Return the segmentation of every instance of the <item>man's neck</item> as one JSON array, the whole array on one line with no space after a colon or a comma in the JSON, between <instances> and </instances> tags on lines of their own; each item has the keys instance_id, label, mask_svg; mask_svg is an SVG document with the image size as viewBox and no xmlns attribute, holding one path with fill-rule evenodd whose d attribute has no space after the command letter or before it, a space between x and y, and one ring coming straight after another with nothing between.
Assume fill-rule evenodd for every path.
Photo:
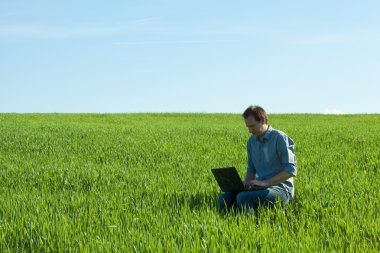
<instances>
[{"instance_id":1,"label":"man's neck","mask_svg":"<svg viewBox=\"0 0 380 253\"><path fill-rule=\"evenodd\" d=\"M258 136L257 137L258 139L263 140L265 134L268 130L269 129L269 125L263 125L263 129L262 133Z\"/></svg>"}]
</instances>

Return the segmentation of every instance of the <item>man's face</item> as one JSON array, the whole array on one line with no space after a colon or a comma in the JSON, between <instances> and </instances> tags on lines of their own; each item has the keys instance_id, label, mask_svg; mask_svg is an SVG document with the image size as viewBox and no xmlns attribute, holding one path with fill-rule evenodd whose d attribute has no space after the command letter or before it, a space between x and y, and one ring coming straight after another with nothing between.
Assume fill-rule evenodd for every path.
<instances>
[{"instance_id":1,"label":"man's face","mask_svg":"<svg viewBox=\"0 0 380 253\"><path fill-rule=\"evenodd\" d=\"M263 121L264 120L258 121L252 116L249 116L245 119L245 123L250 133L257 137L261 136L264 132Z\"/></svg>"}]
</instances>

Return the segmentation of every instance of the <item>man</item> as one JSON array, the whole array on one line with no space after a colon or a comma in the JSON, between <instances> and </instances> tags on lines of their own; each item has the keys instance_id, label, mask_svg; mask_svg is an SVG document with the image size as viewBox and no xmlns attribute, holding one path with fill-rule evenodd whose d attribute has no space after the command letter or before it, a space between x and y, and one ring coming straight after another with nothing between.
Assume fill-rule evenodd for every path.
<instances>
[{"instance_id":1,"label":"man","mask_svg":"<svg viewBox=\"0 0 380 253\"><path fill-rule=\"evenodd\" d=\"M248 164L246 175L243 183L246 190L241 192L227 192L219 196L219 204L221 209L225 211L236 205L240 211L249 208L255 209L260 205L269 206L273 206L278 199L283 205L294 198L294 191L293 178L297 173L296 158L294 152L294 143L291 138L281 131L273 129L268 123L267 115L264 109L259 106L250 106L244 111L243 115L247 128L252 135L249 139L247 144Z\"/></svg>"}]
</instances>

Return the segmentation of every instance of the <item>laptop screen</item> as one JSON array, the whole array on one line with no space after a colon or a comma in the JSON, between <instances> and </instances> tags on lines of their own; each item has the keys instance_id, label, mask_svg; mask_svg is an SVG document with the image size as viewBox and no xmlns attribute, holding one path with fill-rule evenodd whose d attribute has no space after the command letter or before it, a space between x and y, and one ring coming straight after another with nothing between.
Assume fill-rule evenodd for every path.
<instances>
[{"instance_id":1,"label":"laptop screen","mask_svg":"<svg viewBox=\"0 0 380 253\"><path fill-rule=\"evenodd\" d=\"M220 189L224 192L237 192L244 191L244 186L240 177L235 167L228 167L224 168L216 168L212 169L212 173L213 173L215 178L219 185Z\"/></svg>"}]
</instances>

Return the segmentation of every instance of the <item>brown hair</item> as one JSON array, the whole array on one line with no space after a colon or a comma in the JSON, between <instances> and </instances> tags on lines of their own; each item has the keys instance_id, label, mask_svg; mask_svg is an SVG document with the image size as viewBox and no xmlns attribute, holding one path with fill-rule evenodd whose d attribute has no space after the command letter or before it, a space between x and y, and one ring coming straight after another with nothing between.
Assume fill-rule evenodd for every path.
<instances>
[{"instance_id":1,"label":"brown hair","mask_svg":"<svg viewBox=\"0 0 380 253\"><path fill-rule=\"evenodd\" d=\"M268 121L266 112L262 107L255 105L251 105L243 112L242 116L246 119L250 116L252 116L254 117L256 121L260 121L263 119L264 119L264 123L268 123L266 122Z\"/></svg>"}]
</instances>

